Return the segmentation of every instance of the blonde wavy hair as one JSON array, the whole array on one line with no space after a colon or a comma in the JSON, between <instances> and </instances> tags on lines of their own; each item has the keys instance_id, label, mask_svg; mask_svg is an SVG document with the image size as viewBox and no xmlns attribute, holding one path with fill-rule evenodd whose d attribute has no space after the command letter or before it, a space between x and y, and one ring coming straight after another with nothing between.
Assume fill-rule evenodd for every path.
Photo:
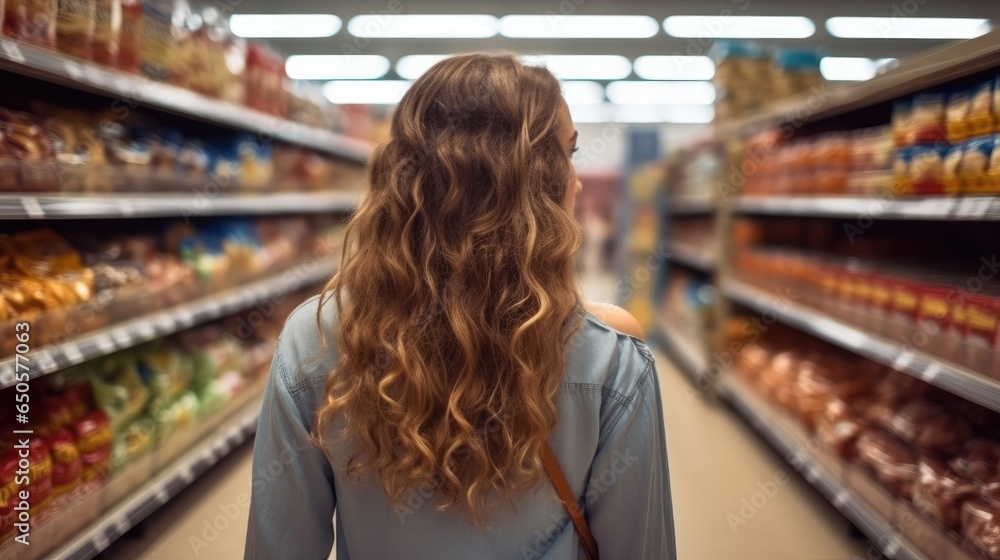
<instances>
[{"instance_id":1,"label":"blonde wavy hair","mask_svg":"<svg viewBox=\"0 0 1000 560\"><path fill-rule=\"evenodd\" d=\"M347 422L342 436L349 436L359 444L347 467L349 475L374 472L392 503L400 506L409 488L431 483L440 495L439 509L465 506L479 525L485 511L543 479L539 454L558 417L554 400L564 368L564 348L583 314L573 265L582 234L569 206L571 163L559 138L560 86L549 70L525 65L511 55L470 54L445 59L416 80L394 111L389 137L375 149L370 165L371 190L349 222L341 267L324 291L323 301L335 300L340 321L335 337L340 359L326 383L326 401L318 413L312 438L323 450L330 450L329 429L338 414Z\"/></svg>"}]
</instances>

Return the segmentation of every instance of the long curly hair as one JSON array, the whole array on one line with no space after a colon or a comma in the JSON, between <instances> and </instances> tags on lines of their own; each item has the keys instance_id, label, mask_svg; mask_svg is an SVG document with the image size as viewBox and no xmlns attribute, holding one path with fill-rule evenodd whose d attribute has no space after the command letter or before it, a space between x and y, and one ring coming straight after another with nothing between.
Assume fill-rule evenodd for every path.
<instances>
[{"instance_id":1,"label":"long curly hair","mask_svg":"<svg viewBox=\"0 0 1000 560\"><path fill-rule=\"evenodd\" d=\"M417 79L395 109L388 138L376 148L370 163L370 191L348 223L341 267L325 288L322 301L335 300L340 320L335 337L340 360L326 382L326 401L319 411L313 432L314 443L330 451L329 429L338 414L346 421L342 434L359 444L346 466L349 476L373 471L393 505L400 505L409 488L430 483L440 495L439 510L465 506L478 526L487 511L520 490L535 486L542 478L540 452L558 417L554 401L564 367L564 347L581 320L581 299L574 272L574 255L581 242L581 230L567 204L571 165L559 138L560 86L545 68L527 66L511 55L469 54L443 60Z\"/></svg>"}]
</instances>

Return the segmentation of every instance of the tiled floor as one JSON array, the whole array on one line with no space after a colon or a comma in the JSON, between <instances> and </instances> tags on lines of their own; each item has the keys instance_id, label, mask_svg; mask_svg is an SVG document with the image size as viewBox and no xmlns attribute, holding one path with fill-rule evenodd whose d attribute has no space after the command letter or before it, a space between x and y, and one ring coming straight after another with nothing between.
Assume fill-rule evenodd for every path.
<instances>
[{"instance_id":1,"label":"tiled floor","mask_svg":"<svg viewBox=\"0 0 1000 560\"><path fill-rule=\"evenodd\" d=\"M801 479L735 415L720 404L707 402L695 393L664 356L657 357L665 408L679 558L683 560L859 560L870 558L866 542L851 539L848 523ZM193 558L232 559L242 557L247 511L240 505L250 489L250 464L252 449L250 444L243 446L147 520L141 536L131 535L117 542L101 557L106 560L175 560ZM749 504L752 499L761 504L758 493L772 494L759 509ZM212 529L212 522L227 526L222 531ZM217 517L236 517L226 525Z\"/></svg>"}]
</instances>

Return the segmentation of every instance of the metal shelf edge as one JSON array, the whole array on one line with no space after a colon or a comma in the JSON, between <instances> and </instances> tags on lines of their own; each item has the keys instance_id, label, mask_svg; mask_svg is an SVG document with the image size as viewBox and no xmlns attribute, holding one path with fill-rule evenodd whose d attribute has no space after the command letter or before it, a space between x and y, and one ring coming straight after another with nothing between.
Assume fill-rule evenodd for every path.
<instances>
[{"instance_id":1,"label":"metal shelf edge","mask_svg":"<svg viewBox=\"0 0 1000 560\"><path fill-rule=\"evenodd\" d=\"M657 333L661 339L666 352L695 386L700 387L706 383L707 377L708 362L707 357L700 354L695 342L690 340L675 330L664 318L656 323Z\"/></svg>"},{"instance_id":2,"label":"metal shelf edge","mask_svg":"<svg viewBox=\"0 0 1000 560\"><path fill-rule=\"evenodd\" d=\"M988 221L1000 220L1000 197L991 196L895 198L857 197L822 197L803 196L799 197L759 197L741 198L734 208L738 214L887 219L914 220Z\"/></svg>"},{"instance_id":3,"label":"metal shelf edge","mask_svg":"<svg viewBox=\"0 0 1000 560\"><path fill-rule=\"evenodd\" d=\"M230 416L230 420L215 428L205 442L187 451L163 471L89 525L79 534L61 548L47 556L47 560L84 560L92 558L165 503L205 472L224 458L234 449L251 438L255 434L260 412L260 404L263 396L262 392Z\"/></svg>"},{"instance_id":4,"label":"metal shelf edge","mask_svg":"<svg viewBox=\"0 0 1000 560\"><path fill-rule=\"evenodd\" d=\"M42 194L35 196L23 194L0 194L0 220L44 219L110 218L164 217L179 216L188 217L239 214L318 213L350 210L356 208L363 194L354 192L329 192L321 195L313 194L294 194L229 196L210 198L187 195L162 194L152 193L140 196L134 194L82 196L63 196L55 194Z\"/></svg>"},{"instance_id":5,"label":"metal shelf edge","mask_svg":"<svg viewBox=\"0 0 1000 560\"><path fill-rule=\"evenodd\" d=\"M236 128L258 134L262 141L269 142L274 139L308 147L361 163L367 160L373 150L370 143L274 116L233 103L208 97L180 87L155 81L68 57L59 53L0 38L0 69L48 82L97 93L115 98L115 102L133 107L136 103L202 121Z\"/></svg>"},{"instance_id":6,"label":"metal shelf edge","mask_svg":"<svg viewBox=\"0 0 1000 560\"><path fill-rule=\"evenodd\" d=\"M762 405L756 402L747 389L729 373L721 377L718 386L720 396L731 404L748 422L761 435L786 458L794 456L801 463L797 469L827 500L868 536L872 543L877 543L882 546L882 552L894 560L931 560L907 539L892 530L892 524L870 508L864 501L834 477L826 468L803 451L808 449L808 445L783 429L772 420L772 414Z\"/></svg>"},{"instance_id":7,"label":"metal shelf edge","mask_svg":"<svg viewBox=\"0 0 1000 560\"><path fill-rule=\"evenodd\" d=\"M44 346L27 355L30 364L29 377L34 379L56 371L119 351L237 312L272 297L277 293L286 293L328 277L335 267L333 258L314 262L308 268L304 265L286 270L255 282L216 294L210 294L179 305L122 322L61 344ZM15 385L15 357L0 361L0 389Z\"/></svg>"},{"instance_id":8,"label":"metal shelf edge","mask_svg":"<svg viewBox=\"0 0 1000 560\"><path fill-rule=\"evenodd\" d=\"M816 310L786 301L778 308L776 297L763 290L732 279L726 279L721 282L722 292L729 297L762 312L767 311L774 313L783 323L901 372L936 386L960 397L1000 413L1000 383L966 368L923 352L907 349L901 345L854 327Z\"/></svg>"},{"instance_id":9,"label":"metal shelf edge","mask_svg":"<svg viewBox=\"0 0 1000 560\"><path fill-rule=\"evenodd\" d=\"M716 268L716 259L711 254L680 245L676 244L672 244L669 248L669 258L674 261L689 267L705 272L713 272Z\"/></svg>"}]
</instances>

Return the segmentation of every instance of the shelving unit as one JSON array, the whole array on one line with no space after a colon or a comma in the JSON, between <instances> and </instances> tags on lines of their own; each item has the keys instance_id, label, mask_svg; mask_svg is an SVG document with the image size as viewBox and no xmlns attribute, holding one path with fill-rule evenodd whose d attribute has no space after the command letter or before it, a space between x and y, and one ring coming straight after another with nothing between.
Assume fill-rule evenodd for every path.
<instances>
[{"instance_id":1,"label":"shelving unit","mask_svg":"<svg viewBox=\"0 0 1000 560\"><path fill-rule=\"evenodd\" d=\"M668 249L670 260L691 268L707 273L714 271L716 267L716 260L714 256L704 251L678 243L672 243Z\"/></svg>"},{"instance_id":2,"label":"shelving unit","mask_svg":"<svg viewBox=\"0 0 1000 560\"><path fill-rule=\"evenodd\" d=\"M706 355L698 351L699 345L673 327L666 319L659 319L655 334L660 344L679 368L689 379L695 387L702 387L706 385L708 362Z\"/></svg>"},{"instance_id":3,"label":"shelving unit","mask_svg":"<svg viewBox=\"0 0 1000 560\"><path fill-rule=\"evenodd\" d=\"M130 194L119 195L107 194L85 196L69 195L0 195L0 220L78 219L160 217L180 216L187 217L230 215L245 215L325 213L350 211L358 206L362 195L354 192L327 192L323 193L309 193L228 195L213 198L201 197L191 194L153 193L140 195Z\"/></svg>"},{"instance_id":4,"label":"shelving unit","mask_svg":"<svg viewBox=\"0 0 1000 560\"><path fill-rule=\"evenodd\" d=\"M41 347L27 355L31 378L35 378L150 341L248 308L257 304L321 281L333 274L336 262L332 257L319 260L308 260L299 266L251 283L207 296L86 334L58 345ZM0 360L0 389L15 385L15 359Z\"/></svg>"},{"instance_id":5,"label":"shelving unit","mask_svg":"<svg viewBox=\"0 0 1000 560\"><path fill-rule=\"evenodd\" d=\"M222 423L203 438L202 442L182 455L170 465L108 510L61 547L48 556L48 560L90 560L184 489L199 476L224 458L234 449L251 438L256 431L263 394L259 392L237 411L229 415Z\"/></svg>"},{"instance_id":6,"label":"shelving unit","mask_svg":"<svg viewBox=\"0 0 1000 560\"><path fill-rule=\"evenodd\" d=\"M720 397L727 401L764 438L784 457L797 466L800 473L813 486L874 543L881 545L881 551L885 556L894 560L932 560L925 555L911 542L900 534L891 522L873 510L870 506L809 453L809 444L803 437L790 429L748 388L737 378L731 374L721 376L716 386Z\"/></svg>"},{"instance_id":7,"label":"shelving unit","mask_svg":"<svg viewBox=\"0 0 1000 560\"><path fill-rule=\"evenodd\" d=\"M944 197L896 198L889 196L881 198L846 197L818 197L764 197L742 198L736 203L734 210L737 214L753 215L798 216L857 219L862 217L872 219L994 221L1000 220L1000 197Z\"/></svg>"},{"instance_id":8,"label":"shelving unit","mask_svg":"<svg viewBox=\"0 0 1000 560\"><path fill-rule=\"evenodd\" d=\"M716 208L715 204L711 199L705 198L697 198L689 197L687 198L679 197L669 198L667 204L667 210L671 215L678 216L689 216L710 215L714 213Z\"/></svg>"},{"instance_id":9,"label":"shelving unit","mask_svg":"<svg viewBox=\"0 0 1000 560\"><path fill-rule=\"evenodd\" d=\"M136 104L169 112L188 118L257 134L262 141L279 140L362 163L369 157L372 147L369 143L267 114L239 105L215 99L172 85L158 82L74 59L54 52L0 39L0 71L5 71L84 91L99 94L131 106Z\"/></svg>"},{"instance_id":10,"label":"shelving unit","mask_svg":"<svg viewBox=\"0 0 1000 560\"><path fill-rule=\"evenodd\" d=\"M941 388L965 399L1000 412L1000 382L986 377L969 369L923 352L916 351L838 320L814 309L779 299L765 291L734 280L724 280L721 289L730 298L760 312L774 313L782 323L822 339L901 372Z\"/></svg>"}]
</instances>

